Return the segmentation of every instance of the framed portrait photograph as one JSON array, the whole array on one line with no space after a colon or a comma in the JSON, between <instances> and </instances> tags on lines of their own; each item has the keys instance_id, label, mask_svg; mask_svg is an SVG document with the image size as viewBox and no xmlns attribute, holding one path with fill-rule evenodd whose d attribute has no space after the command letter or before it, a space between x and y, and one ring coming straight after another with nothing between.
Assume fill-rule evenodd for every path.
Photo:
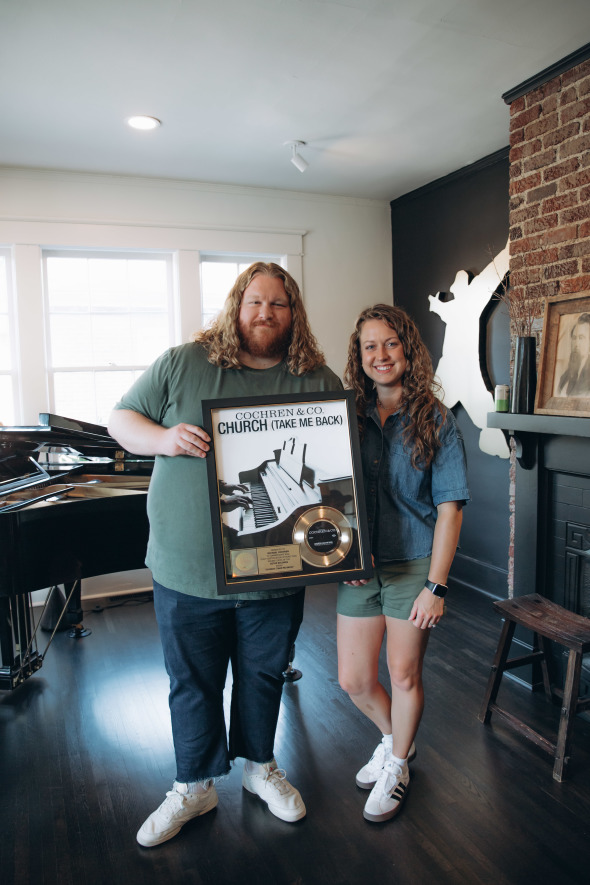
<instances>
[{"instance_id":1,"label":"framed portrait photograph","mask_svg":"<svg viewBox=\"0 0 590 885\"><path fill-rule=\"evenodd\" d=\"M544 318L542 346L535 406L535 413L581 417L590 417L590 291L568 295L552 296L547 299Z\"/></svg>"},{"instance_id":2,"label":"framed portrait photograph","mask_svg":"<svg viewBox=\"0 0 590 885\"><path fill-rule=\"evenodd\" d=\"M217 585L220 595L369 578L372 574L371 555L364 500L356 413L353 392L339 392L268 396L203 401L203 425L212 441L207 463Z\"/></svg>"}]
</instances>

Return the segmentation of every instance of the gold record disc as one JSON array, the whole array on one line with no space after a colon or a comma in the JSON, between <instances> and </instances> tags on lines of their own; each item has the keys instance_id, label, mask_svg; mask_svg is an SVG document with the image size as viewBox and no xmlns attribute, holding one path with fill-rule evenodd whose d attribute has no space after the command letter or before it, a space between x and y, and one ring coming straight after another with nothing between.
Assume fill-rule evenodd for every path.
<instances>
[{"instance_id":1,"label":"gold record disc","mask_svg":"<svg viewBox=\"0 0 590 885\"><path fill-rule=\"evenodd\" d=\"M304 561L313 566L327 568L341 562L347 555L352 544L353 534L350 524L345 516L339 511L333 508L325 506L317 506L309 509L298 518L293 530L293 542L300 545L301 556Z\"/></svg>"}]
</instances>

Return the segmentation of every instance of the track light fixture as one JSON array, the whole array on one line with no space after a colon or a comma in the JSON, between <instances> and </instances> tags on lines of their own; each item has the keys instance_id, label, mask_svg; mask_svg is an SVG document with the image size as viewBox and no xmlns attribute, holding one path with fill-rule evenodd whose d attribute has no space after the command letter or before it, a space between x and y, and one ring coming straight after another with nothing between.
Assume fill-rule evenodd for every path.
<instances>
[{"instance_id":1,"label":"track light fixture","mask_svg":"<svg viewBox=\"0 0 590 885\"><path fill-rule=\"evenodd\" d=\"M302 173L306 170L309 164L298 152L299 148L304 147L307 142L299 140L295 140L293 141L285 142L285 145L291 147L292 152L291 163Z\"/></svg>"}]
</instances>

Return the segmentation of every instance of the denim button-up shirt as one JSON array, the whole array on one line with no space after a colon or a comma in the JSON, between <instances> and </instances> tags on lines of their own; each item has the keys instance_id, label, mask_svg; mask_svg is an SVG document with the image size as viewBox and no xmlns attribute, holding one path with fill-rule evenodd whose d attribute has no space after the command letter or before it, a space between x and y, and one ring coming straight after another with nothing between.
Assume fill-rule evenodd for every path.
<instances>
[{"instance_id":1,"label":"denim button-up shirt","mask_svg":"<svg viewBox=\"0 0 590 885\"><path fill-rule=\"evenodd\" d=\"M426 470L414 468L411 462L411 450L403 445L402 434L405 423L398 412L388 416L382 428L375 401L368 405L363 439L361 449L367 513L372 542L372 550L376 563L423 558L431 554L438 504L449 501L467 502L470 498L467 480L466 460L463 440L453 414L449 409L440 431L441 446L437 449L433 460ZM443 418L439 412L439 424Z\"/></svg>"}]
</instances>

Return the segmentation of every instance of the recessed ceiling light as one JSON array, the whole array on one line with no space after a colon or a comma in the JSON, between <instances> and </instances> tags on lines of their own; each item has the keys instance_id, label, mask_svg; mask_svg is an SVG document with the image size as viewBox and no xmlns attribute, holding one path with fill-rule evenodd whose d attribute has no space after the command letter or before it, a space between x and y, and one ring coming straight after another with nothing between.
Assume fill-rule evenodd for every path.
<instances>
[{"instance_id":1,"label":"recessed ceiling light","mask_svg":"<svg viewBox=\"0 0 590 885\"><path fill-rule=\"evenodd\" d=\"M127 121L128 125L135 129L142 130L150 130L155 129L161 126L161 121L154 117L143 115L130 116Z\"/></svg>"}]
</instances>

